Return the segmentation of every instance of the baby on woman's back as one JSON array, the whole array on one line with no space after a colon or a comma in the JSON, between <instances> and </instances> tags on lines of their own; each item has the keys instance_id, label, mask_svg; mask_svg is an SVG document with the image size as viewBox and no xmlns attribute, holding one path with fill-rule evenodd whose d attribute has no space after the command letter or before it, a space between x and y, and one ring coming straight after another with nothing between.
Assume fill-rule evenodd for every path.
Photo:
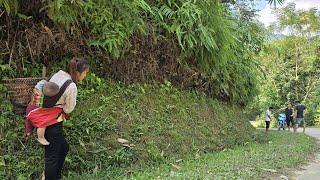
<instances>
[{"instance_id":1,"label":"baby on woman's back","mask_svg":"<svg viewBox=\"0 0 320 180\"><path fill-rule=\"evenodd\" d=\"M33 109L42 108L43 108L43 102L45 97L52 97L58 94L60 90L59 86L55 83L53 82L49 82L45 80L40 80L36 85L33 92L32 100L29 104L33 105ZM51 144L45 139L45 133L46 127L37 127L37 136L38 136L37 140L43 145L47 145ZM30 133L27 133L27 135L30 135ZM32 123L32 119L30 119L31 121ZM57 117L60 118L61 116ZM58 118L57 121L59 120Z\"/></svg>"}]
</instances>

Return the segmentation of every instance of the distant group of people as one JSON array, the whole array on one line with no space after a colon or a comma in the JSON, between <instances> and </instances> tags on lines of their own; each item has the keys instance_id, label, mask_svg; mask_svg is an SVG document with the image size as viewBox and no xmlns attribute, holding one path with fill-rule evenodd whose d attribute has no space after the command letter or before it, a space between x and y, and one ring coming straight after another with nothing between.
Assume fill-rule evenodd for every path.
<instances>
[{"instance_id":1,"label":"distant group of people","mask_svg":"<svg viewBox=\"0 0 320 180\"><path fill-rule=\"evenodd\" d=\"M284 113L285 125L283 125L283 128L284 130L286 126L288 129L288 131L290 131L290 127L292 127L294 132L297 132L298 127L303 127L303 133L305 132L305 128L304 111L306 110L306 106L297 101L297 103L293 110L291 102L288 103L286 108L284 109ZM274 108L273 107L269 107L266 112L266 120L265 118L266 125L266 133L268 132L272 118L272 112ZM280 115L279 118L280 121L282 118L280 119Z\"/></svg>"}]
</instances>

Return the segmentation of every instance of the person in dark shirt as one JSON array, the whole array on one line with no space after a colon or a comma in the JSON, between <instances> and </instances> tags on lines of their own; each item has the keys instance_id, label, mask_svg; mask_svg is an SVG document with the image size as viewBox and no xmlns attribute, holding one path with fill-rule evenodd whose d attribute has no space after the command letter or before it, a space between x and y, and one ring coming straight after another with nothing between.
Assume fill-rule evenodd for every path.
<instances>
[{"instance_id":1,"label":"person in dark shirt","mask_svg":"<svg viewBox=\"0 0 320 180\"><path fill-rule=\"evenodd\" d=\"M272 113L273 107L269 107L266 112L266 120L265 118L266 126L266 133L268 133L268 130L270 126L270 123L272 119Z\"/></svg>"},{"instance_id":2,"label":"person in dark shirt","mask_svg":"<svg viewBox=\"0 0 320 180\"><path fill-rule=\"evenodd\" d=\"M286 119L286 123L288 128L288 131L290 131L290 124L292 128L294 127L293 116L293 112L291 102L288 102L287 107L285 110Z\"/></svg>"},{"instance_id":3,"label":"person in dark shirt","mask_svg":"<svg viewBox=\"0 0 320 180\"><path fill-rule=\"evenodd\" d=\"M294 132L296 132L297 128L300 126L304 127L303 128L303 133L305 133L305 124L304 115L304 111L306 108L306 106L301 104L298 100L297 104L298 103L295 108L295 121Z\"/></svg>"}]
</instances>

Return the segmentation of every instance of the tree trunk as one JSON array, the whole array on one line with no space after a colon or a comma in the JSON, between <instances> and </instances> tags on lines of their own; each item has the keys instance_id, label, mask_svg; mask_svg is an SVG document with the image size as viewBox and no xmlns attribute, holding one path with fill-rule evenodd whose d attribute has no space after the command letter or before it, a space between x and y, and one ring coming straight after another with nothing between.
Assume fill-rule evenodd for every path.
<instances>
[{"instance_id":1,"label":"tree trunk","mask_svg":"<svg viewBox=\"0 0 320 180\"><path fill-rule=\"evenodd\" d=\"M296 43L295 42L296 56L296 60L295 75L295 88L296 100L299 100L298 91L298 64L299 52L299 48L298 48Z\"/></svg>"}]
</instances>

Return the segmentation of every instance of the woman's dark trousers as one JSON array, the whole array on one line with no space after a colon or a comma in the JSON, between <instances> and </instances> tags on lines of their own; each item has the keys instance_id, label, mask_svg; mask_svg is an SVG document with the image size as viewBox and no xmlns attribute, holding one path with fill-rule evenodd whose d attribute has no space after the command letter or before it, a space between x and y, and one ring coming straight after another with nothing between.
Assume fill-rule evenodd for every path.
<instances>
[{"instance_id":1,"label":"woman's dark trousers","mask_svg":"<svg viewBox=\"0 0 320 180\"><path fill-rule=\"evenodd\" d=\"M63 166L65 159L66 156L69 150L69 146L63 134L63 128L62 123L57 123L46 128L45 137L49 142L50 144L46 146L45 147L45 180L56 180L61 179L61 175Z\"/></svg>"}]
</instances>

